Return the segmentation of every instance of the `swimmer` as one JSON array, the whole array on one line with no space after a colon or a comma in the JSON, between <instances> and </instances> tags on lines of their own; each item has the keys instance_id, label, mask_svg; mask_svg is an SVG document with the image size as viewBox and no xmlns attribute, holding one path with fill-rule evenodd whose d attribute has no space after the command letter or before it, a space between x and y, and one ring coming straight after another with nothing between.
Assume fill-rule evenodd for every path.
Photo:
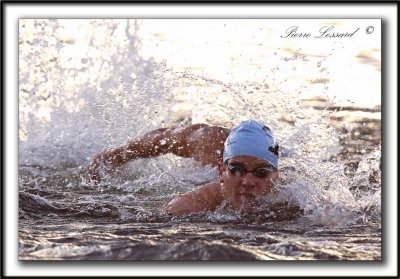
<instances>
[{"instance_id":1,"label":"swimmer","mask_svg":"<svg viewBox=\"0 0 400 279\"><path fill-rule=\"evenodd\" d=\"M169 202L163 211L177 215L184 215L214 210L223 203L229 208L235 210L253 208L257 206L256 198L270 194L274 184L278 177L278 169L279 147L270 129L266 126L254 120L248 120L242 122L231 130L225 128L203 124L197 124L184 128L162 128L148 133L139 139L134 140L122 147L100 153L94 157L87 170L90 178L94 183L98 183L101 179L98 168L102 167L109 172L133 159L155 157L169 152L182 157L191 157L205 165L210 164L218 168L219 181L208 183L186 193L179 195Z\"/></svg>"}]
</instances>

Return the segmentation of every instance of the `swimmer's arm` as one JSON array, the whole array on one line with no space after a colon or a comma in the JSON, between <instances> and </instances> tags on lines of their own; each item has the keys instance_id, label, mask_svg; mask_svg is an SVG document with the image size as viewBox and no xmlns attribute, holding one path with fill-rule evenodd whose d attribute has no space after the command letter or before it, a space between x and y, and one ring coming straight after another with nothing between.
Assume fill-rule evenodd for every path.
<instances>
[{"instance_id":1,"label":"swimmer's arm","mask_svg":"<svg viewBox=\"0 0 400 279\"><path fill-rule=\"evenodd\" d=\"M202 212L211 211L215 209L222 201L221 187L219 182L214 182L199 187L191 191L184 194L179 195L172 200L162 211L173 214L178 215L187 215L193 213L198 213Z\"/></svg>"},{"instance_id":2,"label":"swimmer's arm","mask_svg":"<svg viewBox=\"0 0 400 279\"><path fill-rule=\"evenodd\" d=\"M147 158L156 156L161 155L161 150L157 150L156 146L157 146L154 142L150 142L145 139L137 139L139 140L134 140L123 146L114 149L106 150L98 154L93 157L90 164L87 169L91 179L96 182L100 182L99 168L102 168L105 172L110 172L132 160L140 158Z\"/></svg>"},{"instance_id":3,"label":"swimmer's arm","mask_svg":"<svg viewBox=\"0 0 400 279\"><path fill-rule=\"evenodd\" d=\"M132 160L139 158L147 158L159 156L168 153L172 153L179 156L186 157L193 157L192 151L193 149L188 143L188 139L196 129L206 126L203 124L196 124L185 128L163 128L152 131L146 134L141 138L133 140L121 147L114 149L104 151L94 156L86 170L89 176L89 179L95 183L100 182L101 178L99 171L100 167L106 172L110 172Z\"/></svg>"}]
</instances>

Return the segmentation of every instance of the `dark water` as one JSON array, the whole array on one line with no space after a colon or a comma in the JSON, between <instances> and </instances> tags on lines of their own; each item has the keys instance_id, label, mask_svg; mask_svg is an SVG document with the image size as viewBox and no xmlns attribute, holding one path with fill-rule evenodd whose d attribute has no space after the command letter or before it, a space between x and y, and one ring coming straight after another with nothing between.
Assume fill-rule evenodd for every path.
<instances>
[{"instance_id":1,"label":"dark water","mask_svg":"<svg viewBox=\"0 0 400 279\"><path fill-rule=\"evenodd\" d=\"M291 222L275 222L256 225L206 223L182 221L179 220L149 223L125 222L117 223L108 219L100 221L81 219L82 220L70 219L57 220L47 217L40 221L32 222L27 221L20 230L20 259L29 260L159 260L313 260L381 260L381 231L379 226L354 225L343 228L331 228L319 225L311 225L304 219Z\"/></svg>"},{"instance_id":2,"label":"dark water","mask_svg":"<svg viewBox=\"0 0 400 279\"><path fill-rule=\"evenodd\" d=\"M316 73L329 70L328 56L302 55L287 59L287 50L270 49L270 54L278 61L266 70L266 80L254 82L225 82L186 71L177 73L164 64L139 56L140 42L136 31L141 27L135 22L119 20L89 21L87 45L92 50L83 57L73 57L77 41L56 35L65 28L59 20L38 20L33 24L27 19L20 27L20 62L19 227L19 260L26 260L307 260L381 260L381 133L380 108L334 106L335 102L323 94L330 81L291 84L292 92L286 91L287 75L299 73L295 68L307 67ZM281 146L281 178L276 187L276 192L268 201L296 204L297 212L281 206L278 211L265 207L251 213L221 211L178 217L160 213L160 209L175 196L216 179L217 172L209 166L201 167L193 160L166 155L156 158L135 160L108 176L98 185L88 184L84 170L93 155L102 150L118 146L155 128L203 122L230 127L247 118L261 120L272 128ZM301 91L320 91L324 98L305 98ZM94 34L98 27L104 31L104 43ZM25 63L33 63L34 67L22 67Z\"/></svg>"},{"instance_id":3,"label":"dark water","mask_svg":"<svg viewBox=\"0 0 400 279\"><path fill-rule=\"evenodd\" d=\"M284 210L277 212L261 212L244 214L221 212L178 217L160 213L159 209L171 199L176 188L170 191L163 185L147 183L133 184L131 182L114 180L115 185L104 183L98 186L85 184L80 166L61 164L57 168L29 165L20 165L19 230L19 259L24 260L54 259L73 260L234 260L381 260L381 236L380 209L371 203L351 212L343 212L345 208L337 208L332 211L322 210L316 214L311 212L302 217ZM372 172L367 178L368 184L353 185L350 189L354 196L362 196L380 188L377 179ZM354 176L360 154L344 148L339 155L345 154L349 159L347 163L348 177ZM365 135L372 132L365 129L365 125L356 125L355 130L344 136L349 137L361 129L366 133L356 133L359 141L365 142L362 146L373 145ZM186 181L186 186L196 181Z\"/></svg>"}]
</instances>

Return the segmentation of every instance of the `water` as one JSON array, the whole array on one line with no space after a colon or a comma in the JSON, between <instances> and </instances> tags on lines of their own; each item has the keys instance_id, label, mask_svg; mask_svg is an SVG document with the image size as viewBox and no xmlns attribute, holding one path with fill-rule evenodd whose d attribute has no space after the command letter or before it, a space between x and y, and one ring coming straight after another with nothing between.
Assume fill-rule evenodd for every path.
<instances>
[{"instance_id":1,"label":"water","mask_svg":"<svg viewBox=\"0 0 400 279\"><path fill-rule=\"evenodd\" d=\"M279 49L271 43L260 46L258 30L265 30L264 35L274 29L262 28L266 23L243 21L208 22L204 28L214 24L216 33L195 32L181 33L178 56L168 55L168 48L176 38L152 20L20 20L19 177L19 260L61 259L66 260L302 260L381 260L381 146L380 98L372 104L333 96L343 82L333 61L338 52L347 54L349 66L343 68L355 68L372 77L363 88L370 101L380 94L380 61L375 58L380 49L341 43L319 55L312 49L301 49L296 45ZM251 213L229 212L222 210L182 217L161 213L159 209L177 195L216 179L216 170L210 166L202 167L191 158L182 158L169 154L156 158L135 160L106 177L98 186L89 183L84 169L93 155L105 149L116 147L155 128L184 125L202 122L230 127L247 118L259 120L271 127L281 146L281 174L274 193L266 199L272 202L287 202L297 205L304 213L303 217L284 208L274 211L262 207ZM184 36L185 33L222 51L221 55L232 56L227 70L201 61L194 50L202 47ZM247 34L247 43L253 54L238 47L237 34ZM198 30L202 26L195 20L186 30ZM220 40L215 35L222 30L226 31ZM186 58L191 62L176 61L176 57Z\"/></svg>"}]
</instances>

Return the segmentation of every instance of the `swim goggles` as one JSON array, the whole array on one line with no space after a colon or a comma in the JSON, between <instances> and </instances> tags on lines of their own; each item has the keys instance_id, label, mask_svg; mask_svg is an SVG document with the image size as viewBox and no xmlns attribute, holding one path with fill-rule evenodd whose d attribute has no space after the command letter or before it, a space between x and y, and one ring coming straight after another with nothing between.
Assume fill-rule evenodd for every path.
<instances>
[{"instance_id":1,"label":"swim goggles","mask_svg":"<svg viewBox=\"0 0 400 279\"><path fill-rule=\"evenodd\" d=\"M248 170L244 167L240 165L228 163L226 165L231 174L235 176L242 176L247 173L251 173L257 177L260 178L265 178L271 174L276 170L272 166L270 167L260 167L255 169L251 171Z\"/></svg>"}]
</instances>

